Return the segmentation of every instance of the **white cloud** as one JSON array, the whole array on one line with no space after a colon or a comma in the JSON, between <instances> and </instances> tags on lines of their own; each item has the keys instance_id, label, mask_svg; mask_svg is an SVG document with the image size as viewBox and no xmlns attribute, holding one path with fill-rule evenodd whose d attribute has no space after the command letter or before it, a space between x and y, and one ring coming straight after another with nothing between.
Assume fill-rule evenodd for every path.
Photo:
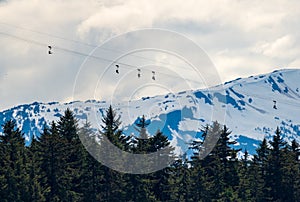
<instances>
[{"instance_id":1,"label":"white cloud","mask_svg":"<svg viewBox=\"0 0 300 202\"><path fill-rule=\"evenodd\" d=\"M158 0L154 0L150 2L147 0L129 0L121 3L119 2L109 6L103 6L80 24L78 28L79 33L84 36L93 29L100 30L107 29L114 33L120 33L146 27L151 27L157 24L166 24L171 21L186 22L190 21L200 23L215 23L221 29L226 29L229 27L236 27L246 32L257 31L257 29L264 29L273 28L277 25L282 23L287 16L289 10L294 7L293 3L288 3L284 1L279 1L271 4L267 1L261 2L263 1L211 1L208 3L204 1L198 1L194 0L182 2L181 0L168 0L162 1Z\"/></svg>"},{"instance_id":2,"label":"white cloud","mask_svg":"<svg viewBox=\"0 0 300 202\"><path fill-rule=\"evenodd\" d=\"M189 37L207 52L215 64L221 76L223 81L252 74L265 73L281 66L285 67L289 66L300 67L299 56L300 29L298 25L300 2L293 0L289 1L277 0L272 2L255 0L230 0L213 1L151 0L91 0L83 1L79 0L65 1L35 0L8 0L0 4L0 70L8 75L4 78L0 76L1 92L0 110L24 102L38 101L67 100L71 97L75 76L85 57L94 47L87 46L86 43L97 45L113 36L134 30L152 27L156 28L169 29ZM55 54L47 55L47 44L53 45ZM109 95L112 87L107 87L102 94ZM108 52L100 52L107 57ZM188 47L186 52L190 54L198 54L189 52ZM32 41L40 43L35 45ZM84 53L82 55L74 52Z\"/></svg>"},{"instance_id":3,"label":"white cloud","mask_svg":"<svg viewBox=\"0 0 300 202\"><path fill-rule=\"evenodd\" d=\"M284 36L279 38L274 41L268 42L259 42L255 45L254 50L256 53L265 55L266 56L273 58L293 58L298 55L298 49L294 49L295 44L296 42L291 35L286 35Z\"/></svg>"},{"instance_id":4,"label":"white cloud","mask_svg":"<svg viewBox=\"0 0 300 202\"><path fill-rule=\"evenodd\" d=\"M292 68L299 68L300 66L300 59L296 59L294 60L290 63L287 65L287 67Z\"/></svg>"}]
</instances>

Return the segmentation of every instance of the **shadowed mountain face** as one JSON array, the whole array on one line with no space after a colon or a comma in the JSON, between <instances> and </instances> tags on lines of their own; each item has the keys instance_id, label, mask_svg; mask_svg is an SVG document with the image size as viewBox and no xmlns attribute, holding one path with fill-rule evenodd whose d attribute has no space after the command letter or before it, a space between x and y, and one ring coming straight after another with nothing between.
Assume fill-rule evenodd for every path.
<instances>
[{"instance_id":1,"label":"shadowed mountain face","mask_svg":"<svg viewBox=\"0 0 300 202\"><path fill-rule=\"evenodd\" d=\"M149 124L147 128L148 134L153 134L159 129L168 137L172 145L176 147L176 152L181 153L186 151L188 147L187 143L196 138L201 138L201 134L200 130L204 125L213 121L211 117L215 106L217 105L224 109L225 122L232 132L231 137L239 142L234 147L247 149L251 155L255 152L255 148L264 137L270 138L278 125L285 139L289 142L295 139L300 142L300 70L294 69L275 71L269 74L254 76L248 78L238 79L210 89L180 92L175 94L170 94L144 98L137 100L124 103L113 103L113 106L121 117L123 130L126 135L138 134L134 127L134 122L144 114ZM39 135L45 123L49 123L53 120L57 120L64 112L66 108L72 109L82 124L87 118L95 129L100 129L102 115L108 107L110 103L103 101L88 100L84 102L78 101L62 104L57 102L47 103L36 103L22 105L0 112L0 125L10 119L15 119L18 125L25 134L27 144L30 144L32 138Z\"/></svg>"}]
</instances>

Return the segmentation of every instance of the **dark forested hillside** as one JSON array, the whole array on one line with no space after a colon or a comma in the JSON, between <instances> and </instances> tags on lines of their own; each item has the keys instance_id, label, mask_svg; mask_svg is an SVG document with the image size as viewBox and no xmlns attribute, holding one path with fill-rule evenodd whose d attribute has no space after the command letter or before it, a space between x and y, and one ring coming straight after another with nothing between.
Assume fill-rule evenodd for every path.
<instances>
[{"instance_id":1,"label":"dark forested hillside","mask_svg":"<svg viewBox=\"0 0 300 202\"><path fill-rule=\"evenodd\" d=\"M66 110L57 122L53 122L50 126L45 125L42 133L39 138L32 141L30 146L26 146L22 131L18 128L14 120L7 120L2 127L3 133L0 137L0 200L5 202L18 201L118 201L241 201L299 201L300 195L300 169L299 158L300 152L298 143L294 140L290 146L283 139L284 134L278 129L274 133L273 139L269 142L262 140L254 156L250 158L247 151L243 151L245 155L241 160L237 158L238 149L231 147L235 143L229 139L230 129L215 122L202 128L202 140L204 141L209 130L217 131L220 137L213 150L203 159L199 158L199 153L203 147L203 141L193 141L190 146L193 152L191 159L186 156L175 156L167 137L160 130L153 134L147 134L145 130L147 126L143 117L136 127L138 135L134 137L125 136L119 128L121 119L110 106L102 120L103 124L99 133L92 130L88 121L80 128L72 111ZM158 171L147 174L133 174L118 172L103 165L87 152L82 143L89 148L88 142L96 142L97 137L101 148L101 137L105 137L118 148L131 153L142 154L159 151L167 147L168 154L173 160L169 166ZM112 162L116 157L112 154L108 154ZM121 166L123 162L116 162ZM144 165L152 162L143 162Z\"/></svg>"}]
</instances>

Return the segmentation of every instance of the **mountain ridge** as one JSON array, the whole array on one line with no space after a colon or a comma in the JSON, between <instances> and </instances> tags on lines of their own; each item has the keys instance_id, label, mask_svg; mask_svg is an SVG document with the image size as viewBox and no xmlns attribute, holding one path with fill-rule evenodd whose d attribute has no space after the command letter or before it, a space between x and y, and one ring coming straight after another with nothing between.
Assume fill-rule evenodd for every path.
<instances>
[{"instance_id":1,"label":"mountain ridge","mask_svg":"<svg viewBox=\"0 0 300 202\"><path fill-rule=\"evenodd\" d=\"M148 129L149 133L153 135L159 128L168 137L172 145L176 147L178 153L184 153L188 147L186 143L196 138L200 138L201 133L200 130L202 126L211 122L211 115L216 105L219 105L224 111L225 123L232 132L232 138L238 141L237 145L253 153L257 145L264 137L269 138L273 135L277 126L282 130L285 139L289 142L294 139L300 142L300 97L299 88L300 90L300 69L281 69L266 74L262 74L245 78L239 78L208 89L201 89L184 91L173 94L160 95L149 97L144 97L139 100L123 103L113 103L113 106L120 115L123 122L122 128L125 134L129 135L136 132L133 126L134 120L145 113L147 119L151 119L151 123ZM34 102L30 104L24 104L7 109L0 112L0 125L9 119L15 119L18 126L25 132L26 143L29 144L33 137L38 136L42 130L43 126L59 119L63 112L67 108L71 108L74 112L80 123L88 119L96 129L100 127L101 122L101 118L110 103L105 101L88 100L86 101L73 101L68 103L50 102L46 103L38 102ZM273 105L276 105L276 110Z\"/></svg>"}]
</instances>

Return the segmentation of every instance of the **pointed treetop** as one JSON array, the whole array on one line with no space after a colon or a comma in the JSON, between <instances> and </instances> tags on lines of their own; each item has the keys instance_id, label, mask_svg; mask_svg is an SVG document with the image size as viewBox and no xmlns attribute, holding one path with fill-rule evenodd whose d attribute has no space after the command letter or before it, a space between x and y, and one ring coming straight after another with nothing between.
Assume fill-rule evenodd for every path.
<instances>
[{"instance_id":1,"label":"pointed treetop","mask_svg":"<svg viewBox=\"0 0 300 202\"><path fill-rule=\"evenodd\" d=\"M138 117L136 121L135 120L135 125L140 128L146 128L149 124L150 126L151 120L150 119L146 120L144 114L142 117Z\"/></svg>"},{"instance_id":2,"label":"pointed treetop","mask_svg":"<svg viewBox=\"0 0 300 202\"><path fill-rule=\"evenodd\" d=\"M138 117L136 121L134 123L138 128L135 129L140 133L139 136L140 139L146 139L148 138L148 134L147 133L146 128L151 122L150 120L146 120L144 114L142 117Z\"/></svg>"}]
</instances>

